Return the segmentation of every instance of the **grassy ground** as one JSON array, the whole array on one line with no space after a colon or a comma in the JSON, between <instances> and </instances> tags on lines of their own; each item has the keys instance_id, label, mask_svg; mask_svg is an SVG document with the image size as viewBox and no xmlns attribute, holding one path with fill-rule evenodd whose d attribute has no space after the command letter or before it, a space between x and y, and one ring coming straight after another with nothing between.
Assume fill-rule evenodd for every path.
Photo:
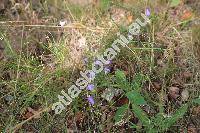
<instances>
[{"instance_id":1,"label":"grassy ground","mask_svg":"<svg viewBox=\"0 0 200 133\"><path fill-rule=\"evenodd\" d=\"M0 132L7 132L98 132L184 132L195 133L200 132L200 111L199 100L200 93L199 89L200 75L200 54L200 37L199 4L198 0L183 0L177 3L166 0L144 1L146 0L134 0L112 1L106 0L96 1L84 0L76 1L48 0L21 1L11 0L3 0L0 4L0 106ZM110 47L114 40L118 38L117 31L126 36L128 26L143 14L148 7L151 13L151 23L143 28L140 35L134 36L134 40L127 46L130 48L122 48L121 51L108 67L111 71L105 75L104 71L97 75L93 83L95 87L93 91L83 90L81 93L61 114L57 115L51 109L52 104L58 101L57 97L61 90L67 90L80 76L80 71L90 69L98 54L103 53L106 48ZM87 99L88 95L93 96L95 104L91 106ZM67 21L64 27L59 26L60 21ZM87 58L87 62L83 61Z\"/></svg>"}]
</instances>

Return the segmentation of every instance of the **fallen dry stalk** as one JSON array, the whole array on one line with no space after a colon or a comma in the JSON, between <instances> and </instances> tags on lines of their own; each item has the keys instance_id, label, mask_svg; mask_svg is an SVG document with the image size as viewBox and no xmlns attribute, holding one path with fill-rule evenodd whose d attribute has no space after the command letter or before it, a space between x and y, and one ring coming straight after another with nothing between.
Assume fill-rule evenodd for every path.
<instances>
[{"instance_id":1,"label":"fallen dry stalk","mask_svg":"<svg viewBox=\"0 0 200 133\"><path fill-rule=\"evenodd\" d=\"M36 24L34 25L24 23L27 21L0 21L0 24L3 24L2 27L15 27L13 26L18 27L31 27L46 28L60 28L65 29L69 28L80 29L84 29L94 32L103 32L105 30L109 30L112 28L107 27L109 28L95 27L89 27L84 25L80 23L75 23L69 24L65 26L51 25ZM8 24L9 23L11 24ZM19 23L21 24L18 24Z\"/></svg>"},{"instance_id":2,"label":"fallen dry stalk","mask_svg":"<svg viewBox=\"0 0 200 133\"><path fill-rule=\"evenodd\" d=\"M29 118L22 122L14 126L13 128L9 129L9 132L14 132L19 129L22 125L31 120L39 115L44 112L47 112L51 110L51 106L49 107L48 107L40 111Z\"/></svg>"}]
</instances>

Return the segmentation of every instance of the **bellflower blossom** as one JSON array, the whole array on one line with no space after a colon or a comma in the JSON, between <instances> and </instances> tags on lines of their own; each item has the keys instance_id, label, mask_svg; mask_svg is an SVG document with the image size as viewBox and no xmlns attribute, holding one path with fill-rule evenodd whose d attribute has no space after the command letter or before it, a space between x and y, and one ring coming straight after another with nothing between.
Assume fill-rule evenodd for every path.
<instances>
[{"instance_id":1,"label":"bellflower blossom","mask_svg":"<svg viewBox=\"0 0 200 133\"><path fill-rule=\"evenodd\" d=\"M110 60L108 60L108 64L111 64L113 62Z\"/></svg>"},{"instance_id":2,"label":"bellflower blossom","mask_svg":"<svg viewBox=\"0 0 200 133\"><path fill-rule=\"evenodd\" d=\"M95 61L95 65L97 65L101 64L101 61L97 60Z\"/></svg>"},{"instance_id":3,"label":"bellflower blossom","mask_svg":"<svg viewBox=\"0 0 200 133\"><path fill-rule=\"evenodd\" d=\"M104 70L105 74L109 73L111 71L109 67L105 67Z\"/></svg>"},{"instance_id":4,"label":"bellflower blossom","mask_svg":"<svg viewBox=\"0 0 200 133\"><path fill-rule=\"evenodd\" d=\"M94 72L90 72L92 73L89 73L89 78L92 79L95 77L95 73Z\"/></svg>"},{"instance_id":5,"label":"bellflower blossom","mask_svg":"<svg viewBox=\"0 0 200 133\"><path fill-rule=\"evenodd\" d=\"M95 85L94 84L90 84L87 86L87 90L88 90L92 91L95 87Z\"/></svg>"},{"instance_id":6,"label":"bellflower blossom","mask_svg":"<svg viewBox=\"0 0 200 133\"><path fill-rule=\"evenodd\" d=\"M95 101L94 103L94 100L92 96L89 96L87 99L90 104L93 105L94 105Z\"/></svg>"},{"instance_id":7,"label":"bellflower blossom","mask_svg":"<svg viewBox=\"0 0 200 133\"><path fill-rule=\"evenodd\" d=\"M150 10L150 8L146 8L145 11L145 15L149 17L151 15Z\"/></svg>"}]
</instances>

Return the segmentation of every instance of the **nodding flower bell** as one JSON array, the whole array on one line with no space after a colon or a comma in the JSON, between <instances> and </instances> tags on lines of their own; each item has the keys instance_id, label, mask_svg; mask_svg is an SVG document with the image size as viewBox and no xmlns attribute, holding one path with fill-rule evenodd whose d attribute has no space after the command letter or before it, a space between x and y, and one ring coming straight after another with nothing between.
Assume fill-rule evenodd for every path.
<instances>
[{"instance_id":1,"label":"nodding flower bell","mask_svg":"<svg viewBox=\"0 0 200 133\"><path fill-rule=\"evenodd\" d=\"M151 15L150 8L146 8L145 11L145 15L149 17Z\"/></svg>"},{"instance_id":2,"label":"nodding flower bell","mask_svg":"<svg viewBox=\"0 0 200 133\"><path fill-rule=\"evenodd\" d=\"M95 101L94 103L94 100L92 96L89 96L87 99L90 104L93 105L94 105Z\"/></svg>"},{"instance_id":3,"label":"nodding flower bell","mask_svg":"<svg viewBox=\"0 0 200 133\"><path fill-rule=\"evenodd\" d=\"M105 74L109 73L111 71L109 67L105 67L104 70Z\"/></svg>"},{"instance_id":4,"label":"nodding flower bell","mask_svg":"<svg viewBox=\"0 0 200 133\"><path fill-rule=\"evenodd\" d=\"M95 87L95 85L94 84L90 84L87 86L87 90L88 90L92 91Z\"/></svg>"}]
</instances>

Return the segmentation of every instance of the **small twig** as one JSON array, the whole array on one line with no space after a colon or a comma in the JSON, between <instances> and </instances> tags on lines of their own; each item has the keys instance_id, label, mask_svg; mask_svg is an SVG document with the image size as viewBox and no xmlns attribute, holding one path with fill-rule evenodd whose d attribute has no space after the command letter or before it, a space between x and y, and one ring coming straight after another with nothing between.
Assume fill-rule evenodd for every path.
<instances>
[{"instance_id":1,"label":"small twig","mask_svg":"<svg viewBox=\"0 0 200 133\"><path fill-rule=\"evenodd\" d=\"M64 28L62 29L69 28L84 29L95 32L99 32L101 30L110 30L110 28L94 27L89 27L84 25L80 23L73 23L65 26L51 25L46 25L38 24L34 25L28 24L23 24L15 25L7 24L8 21L0 21L1 24L6 24L1 26L4 27L13 27L11 26L15 27L13 26L20 27L38 27L42 28L40 27L49 28Z\"/></svg>"},{"instance_id":2,"label":"small twig","mask_svg":"<svg viewBox=\"0 0 200 133\"><path fill-rule=\"evenodd\" d=\"M24 23L29 21L0 21L0 24L13 23Z\"/></svg>"},{"instance_id":3,"label":"small twig","mask_svg":"<svg viewBox=\"0 0 200 133\"><path fill-rule=\"evenodd\" d=\"M19 129L22 125L26 123L39 115L44 112L48 112L50 109L50 107L49 107L47 108L46 108L37 113L35 113L35 114L24 121L16 125L12 128L8 131L10 132L14 132Z\"/></svg>"}]
</instances>

